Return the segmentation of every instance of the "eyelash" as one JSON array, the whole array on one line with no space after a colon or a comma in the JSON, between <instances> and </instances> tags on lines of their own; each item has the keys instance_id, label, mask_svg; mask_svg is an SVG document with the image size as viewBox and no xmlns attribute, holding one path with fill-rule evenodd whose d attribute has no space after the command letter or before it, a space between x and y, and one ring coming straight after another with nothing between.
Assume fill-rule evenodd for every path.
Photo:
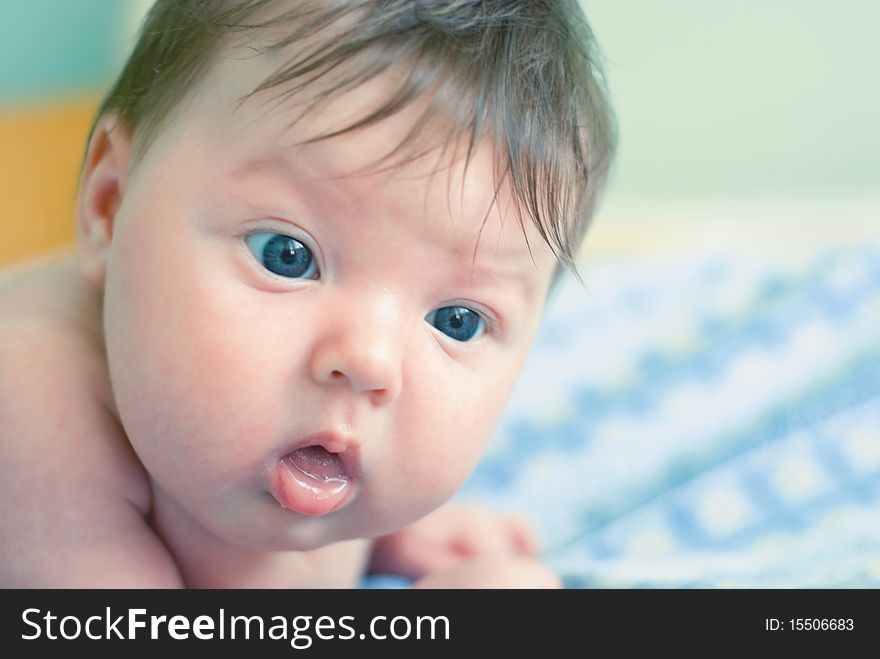
<instances>
[{"instance_id":1,"label":"eyelash","mask_svg":"<svg viewBox=\"0 0 880 659\"><path fill-rule=\"evenodd\" d=\"M285 223L285 227L279 227L270 222L255 225L239 236L240 242L255 266L264 274L277 281L287 282L320 281L323 277L323 262L320 251L316 249L315 243L304 231L297 231L295 226ZM311 253L316 262L318 276L314 279L294 279L275 274L264 267L250 250L247 244L247 239L258 233L275 233L292 238L306 247ZM466 307L479 315L486 326L483 335L472 342L459 342L454 339L447 337L454 345L465 346L469 343L477 343L484 337L498 335L503 325L497 314L489 310L483 305L469 300L459 299L452 299L431 307L430 314L443 307Z\"/></svg>"}]
</instances>

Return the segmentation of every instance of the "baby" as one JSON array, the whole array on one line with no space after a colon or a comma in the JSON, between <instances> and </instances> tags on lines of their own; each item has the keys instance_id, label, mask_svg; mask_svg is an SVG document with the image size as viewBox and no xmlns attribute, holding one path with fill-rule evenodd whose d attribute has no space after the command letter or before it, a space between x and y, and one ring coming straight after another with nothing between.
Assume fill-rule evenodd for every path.
<instances>
[{"instance_id":1,"label":"baby","mask_svg":"<svg viewBox=\"0 0 880 659\"><path fill-rule=\"evenodd\" d=\"M535 540L526 523L468 509L441 506L463 483L480 457L532 342L549 289L560 269L571 268L612 152L613 127L592 38L576 0L158 0L120 77L101 107L88 143L76 207L78 251L20 277L0 290L0 586L12 587L353 587L369 571L402 574L427 587L551 587L558 580L535 560Z\"/></svg>"}]
</instances>

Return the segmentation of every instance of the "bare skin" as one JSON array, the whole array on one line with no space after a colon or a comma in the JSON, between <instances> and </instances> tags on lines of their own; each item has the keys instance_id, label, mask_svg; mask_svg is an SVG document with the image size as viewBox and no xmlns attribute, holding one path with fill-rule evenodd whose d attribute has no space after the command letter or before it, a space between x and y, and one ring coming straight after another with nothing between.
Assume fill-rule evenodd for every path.
<instances>
[{"instance_id":1,"label":"bare skin","mask_svg":"<svg viewBox=\"0 0 880 659\"><path fill-rule=\"evenodd\" d=\"M340 542L311 551L272 552L249 562L227 552L228 562L205 574L197 539L190 533L191 547L170 547L151 523L152 495L149 477L131 447L115 414L103 345L101 294L81 277L75 253L14 273L0 288L0 415L4 420L0 448L3 457L0 484L0 584L5 587L354 587L367 569L412 577L420 587L556 587L558 578L530 558L537 551L533 533L522 520L499 519L475 509L443 508L403 531L376 539Z\"/></svg>"}]
</instances>

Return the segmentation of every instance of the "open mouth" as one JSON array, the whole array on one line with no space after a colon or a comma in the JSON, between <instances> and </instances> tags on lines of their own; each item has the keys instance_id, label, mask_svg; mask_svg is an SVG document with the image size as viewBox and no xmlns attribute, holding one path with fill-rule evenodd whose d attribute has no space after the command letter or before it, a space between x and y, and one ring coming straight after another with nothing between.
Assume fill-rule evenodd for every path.
<instances>
[{"instance_id":1,"label":"open mouth","mask_svg":"<svg viewBox=\"0 0 880 659\"><path fill-rule=\"evenodd\" d=\"M353 486L353 480L340 453L334 452L317 443L293 450L282 457L275 471L274 496L285 509L307 515L316 516L327 514L336 510L344 505Z\"/></svg>"},{"instance_id":2,"label":"open mouth","mask_svg":"<svg viewBox=\"0 0 880 659\"><path fill-rule=\"evenodd\" d=\"M299 472L299 475L313 485L317 494L331 493L340 487L347 485L349 478L343 462L339 454L330 452L321 446L313 445L292 452L284 457L284 461L293 469Z\"/></svg>"}]
</instances>

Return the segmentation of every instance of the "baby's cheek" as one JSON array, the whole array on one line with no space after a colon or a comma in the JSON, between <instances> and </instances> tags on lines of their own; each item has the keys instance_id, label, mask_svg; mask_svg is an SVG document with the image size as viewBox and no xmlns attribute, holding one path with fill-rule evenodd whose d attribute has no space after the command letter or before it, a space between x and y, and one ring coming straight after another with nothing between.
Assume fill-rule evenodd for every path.
<instances>
[{"instance_id":1,"label":"baby's cheek","mask_svg":"<svg viewBox=\"0 0 880 659\"><path fill-rule=\"evenodd\" d=\"M166 305L162 313L149 313L159 303L148 295L139 301L140 310L130 316L135 321L125 333L127 340L120 348L114 376L120 413L133 441L151 446L141 448L156 454L163 450L177 452L176 464L190 477L194 476L193 468L202 473L218 469L225 463L248 463L248 437L261 437L261 425L269 416L266 400L255 401L247 394L254 389L254 377L246 349L247 337L236 331L230 331L228 314L223 331L223 315L195 302L179 306Z\"/></svg>"},{"instance_id":2,"label":"baby's cheek","mask_svg":"<svg viewBox=\"0 0 880 659\"><path fill-rule=\"evenodd\" d=\"M402 401L404 411L402 421L392 443L393 450L386 451L386 457L393 466L392 471L399 480L401 489L410 493L408 496L425 499L425 504L434 507L454 494L467 478L479 459L491 435L503 402L497 396L477 395L477 390L461 384L454 392L435 390L431 396L415 401Z\"/></svg>"},{"instance_id":3,"label":"baby's cheek","mask_svg":"<svg viewBox=\"0 0 880 659\"><path fill-rule=\"evenodd\" d=\"M494 432L506 402L516 374L516 366L509 364L495 364L492 369L476 374L473 379L459 379L459 386L455 388L455 393L448 393L437 422L433 427L433 444L442 455L431 456L435 463L443 464L450 476L455 478L455 490L462 485L481 457Z\"/></svg>"}]
</instances>

